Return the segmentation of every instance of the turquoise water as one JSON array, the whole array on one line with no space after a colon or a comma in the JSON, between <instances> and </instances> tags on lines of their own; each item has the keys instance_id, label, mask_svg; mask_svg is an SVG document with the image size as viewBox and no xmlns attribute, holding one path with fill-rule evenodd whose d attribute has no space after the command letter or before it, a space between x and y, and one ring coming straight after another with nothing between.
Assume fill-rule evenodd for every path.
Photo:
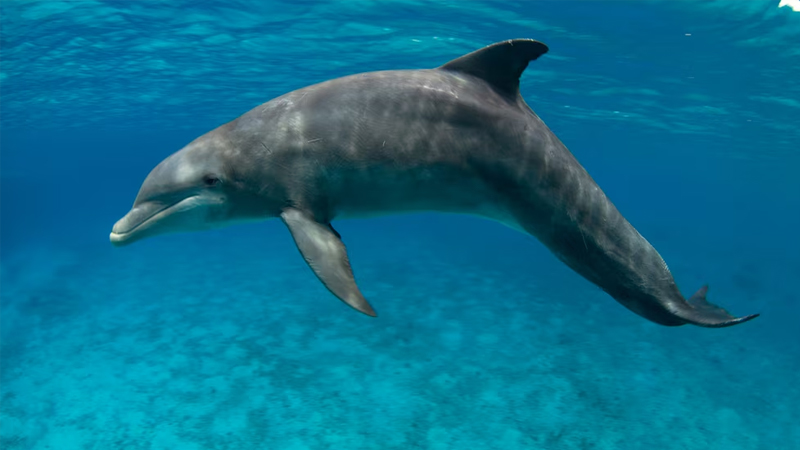
<instances>
[{"instance_id":1,"label":"turquoise water","mask_svg":"<svg viewBox=\"0 0 800 450\"><path fill-rule=\"evenodd\" d=\"M799 258L800 169L800 14L778 0L652 1L263 1L6 1L0 2L0 238L1 351L0 448L9 449L790 449L800 447L800 330ZM371 70L434 67L493 42L520 37L542 40L551 51L529 66L522 78L521 94L590 172L621 211L663 255L685 295L709 282L709 299L738 314L761 313L759 319L730 329L664 328L636 316L562 264L534 239L478 217L421 214L337 221L362 291L381 315L374 320L352 311L325 290L298 254L287 230L276 220L200 233L160 236L117 250L107 242L112 224L128 210L144 177L156 163L194 138L285 92L335 77Z\"/></svg>"}]
</instances>

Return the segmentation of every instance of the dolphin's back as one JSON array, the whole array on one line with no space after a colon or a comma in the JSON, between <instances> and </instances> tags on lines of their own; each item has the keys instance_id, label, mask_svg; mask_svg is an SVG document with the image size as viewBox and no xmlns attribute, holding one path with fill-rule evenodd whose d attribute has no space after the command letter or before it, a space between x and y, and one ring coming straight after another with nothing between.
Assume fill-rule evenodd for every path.
<instances>
[{"instance_id":1,"label":"dolphin's back","mask_svg":"<svg viewBox=\"0 0 800 450\"><path fill-rule=\"evenodd\" d=\"M274 167L293 167L307 174L306 196L313 185L313 194L327 199L331 217L375 215L403 211L421 211L430 210L483 215L496 218L500 202L495 188L476 175L478 167L494 162L514 165L514 155L526 149L521 144L530 114L499 94L485 83L477 82L466 75L440 70L409 70L366 73L329 81L293 92L259 107L239 119L243 122L235 127L248 136L255 127L254 122L270 124L260 143L250 146L257 152L269 151L280 153L271 155ZM316 164L303 168L311 158Z\"/></svg>"}]
</instances>

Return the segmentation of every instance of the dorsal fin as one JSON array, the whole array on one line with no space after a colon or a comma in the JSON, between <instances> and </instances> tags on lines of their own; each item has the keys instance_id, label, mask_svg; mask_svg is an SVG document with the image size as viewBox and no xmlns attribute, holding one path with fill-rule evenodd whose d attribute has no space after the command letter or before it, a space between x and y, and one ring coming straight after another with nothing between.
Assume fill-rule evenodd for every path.
<instances>
[{"instance_id":1,"label":"dorsal fin","mask_svg":"<svg viewBox=\"0 0 800 450\"><path fill-rule=\"evenodd\" d=\"M548 51L548 46L538 41L530 39L514 39L493 44L453 60L443 65L439 69L465 73L483 79L499 91L505 94L516 96L519 91L519 78L529 63Z\"/></svg>"}]
</instances>

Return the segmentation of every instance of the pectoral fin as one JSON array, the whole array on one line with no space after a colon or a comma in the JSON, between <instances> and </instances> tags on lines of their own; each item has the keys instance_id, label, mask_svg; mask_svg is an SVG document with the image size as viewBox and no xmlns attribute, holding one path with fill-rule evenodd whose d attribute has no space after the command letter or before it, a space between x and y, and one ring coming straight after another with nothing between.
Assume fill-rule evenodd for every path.
<instances>
[{"instance_id":1,"label":"pectoral fin","mask_svg":"<svg viewBox=\"0 0 800 450\"><path fill-rule=\"evenodd\" d=\"M358 289L349 262L345 246L338 235L329 224L323 224L316 221L309 215L299 210L292 208L287 208L280 216L291 233L298 249L307 263L328 290L348 305L361 312L373 317L377 315Z\"/></svg>"}]
</instances>

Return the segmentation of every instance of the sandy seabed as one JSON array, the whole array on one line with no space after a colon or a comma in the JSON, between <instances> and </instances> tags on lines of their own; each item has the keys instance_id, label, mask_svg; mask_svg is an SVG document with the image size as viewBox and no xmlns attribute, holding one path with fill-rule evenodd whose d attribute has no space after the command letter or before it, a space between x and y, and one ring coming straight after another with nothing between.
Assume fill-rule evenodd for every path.
<instances>
[{"instance_id":1,"label":"sandy seabed","mask_svg":"<svg viewBox=\"0 0 800 450\"><path fill-rule=\"evenodd\" d=\"M562 290L539 289L540 279L486 269L492 264L445 259L421 245L404 245L381 252L360 250L352 259L361 288L380 314L376 320L360 315L330 296L287 242L264 250L227 237L190 246L193 238L163 239L131 250L80 252L41 248L3 258L3 319L1 448L6 449L413 449L789 449L800 443L800 391L796 379L800 363L796 354L789 356L753 337L770 318L723 330L660 327L631 314L600 291L566 273Z\"/></svg>"}]
</instances>

